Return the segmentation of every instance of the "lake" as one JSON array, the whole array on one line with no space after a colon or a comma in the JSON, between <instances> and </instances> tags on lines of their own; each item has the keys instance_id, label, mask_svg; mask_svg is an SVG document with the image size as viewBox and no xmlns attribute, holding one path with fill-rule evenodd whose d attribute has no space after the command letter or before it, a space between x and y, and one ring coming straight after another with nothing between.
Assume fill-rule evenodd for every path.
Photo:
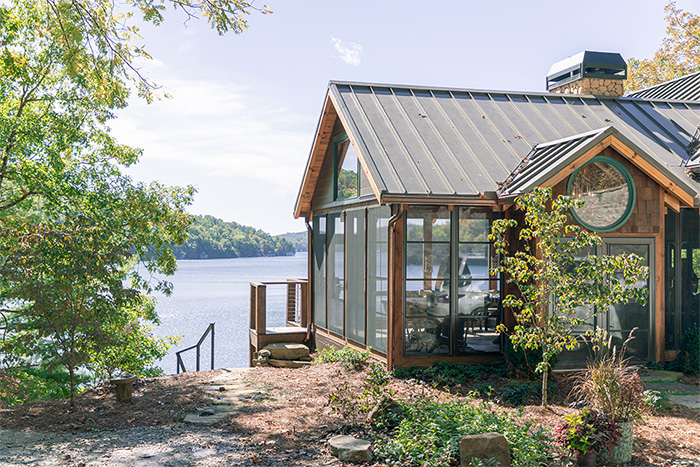
<instances>
[{"instance_id":1,"label":"lake","mask_svg":"<svg viewBox=\"0 0 700 467\"><path fill-rule=\"evenodd\" d=\"M307 278L307 252L299 252L294 256L198 260L179 260L177 273L168 279L175 285L171 297L158 296L157 310L162 324L153 328L156 336L183 335L178 346L173 346L160 365L168 375L176 372L175 351L195 345L210 323L215 322L215 368L234 367L247 367L249 354L249 310L251 281L278 281L290 278ZM284 306L286 287L282 286L272 287L268 288L268 326L283 326L285 321ZM201 370L209 369L210 360L209 336L201 349ZM195 350L182 354L187 370L195 370Z\"/></svg>"}]
</instances>

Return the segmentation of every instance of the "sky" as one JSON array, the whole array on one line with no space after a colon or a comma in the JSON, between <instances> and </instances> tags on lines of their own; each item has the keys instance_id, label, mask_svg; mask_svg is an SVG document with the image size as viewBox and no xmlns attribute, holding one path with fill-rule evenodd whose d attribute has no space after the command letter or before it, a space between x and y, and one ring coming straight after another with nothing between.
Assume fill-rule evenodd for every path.
<instances>
[{"instance_id":1,"label":"sky","mask_svg":"<svg viewBox=\"0 0 700 467\"><path fill-rule=\"evenodd\" d=\"M189 211L256 227L272 234L306 230L303 221L293 219L293 209L315 133L329 80L336 80L512 91L544 91L545 77L551 65L583 50L620 52L625 59L652 57L665 35L664 0L513 1L485 0L420 1L404 0L270 0L264 3L274 12L266 16L253 12L249 17L249 29L239 35L219 35L202 19L189 19L173 9L161 26L142 25L142 42L154 59L139 64L141 71L172 97L147 104L133 95L127 108L119 111L109 127L120 142L144 149L140 162L125 171L137 181L157 180L170 185L193 185L199 190ZM700 0L677 0L677 7L699 15Z\"/></svg>"}]
</instances>

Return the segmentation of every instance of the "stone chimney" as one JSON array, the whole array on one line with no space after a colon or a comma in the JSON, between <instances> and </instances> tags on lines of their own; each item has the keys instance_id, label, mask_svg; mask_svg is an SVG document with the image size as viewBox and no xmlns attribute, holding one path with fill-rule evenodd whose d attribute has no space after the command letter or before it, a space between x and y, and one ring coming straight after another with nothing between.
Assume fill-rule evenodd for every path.
<instances>
[{"instance_id":1,"label":"stone chimney","mask_svg":"<svg viewBox=\"0 0 700 467\"><path fill-rule=\"evenodd\" d=\"M550 69L546 79L546 86L548 91L553 93L576 94L603 96L622 96L624 92L624 81L627 76L627 64L619 53L584 51L554 64Z\"/></svg>"}]
</instances>

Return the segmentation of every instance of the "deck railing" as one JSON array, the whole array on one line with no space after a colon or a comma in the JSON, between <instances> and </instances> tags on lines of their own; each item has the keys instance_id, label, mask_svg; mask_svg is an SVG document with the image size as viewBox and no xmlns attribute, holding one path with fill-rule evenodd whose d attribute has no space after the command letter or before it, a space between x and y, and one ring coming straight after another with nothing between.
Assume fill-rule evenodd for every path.
<instances>
[{"instance_id":1,"label":"deck railing","mask_svg":"<svg viewBox=\"0 0 700 467\"><path fill-rule=\"evenodd\" d=\"M260 335L266 334L267 326L267 297L268 287L276 287L274 288L286 287L285 321L287 326L307 327L309 321L308 316L308 281L305 279L289 279L284 281L251 282L250 307L250 328Z\"/></svg>"},{"instance_id":2,"label":"deck railing","mask_svg":"<svg viewBox=\"0 0 700 467\"><path fill-rule=\"evenodd\" d=\"M187 371L180 354L195 349L196 349L196 371L200 371L200 348L209 333L211 336L211 370L214 370L214 356L215 352L214 339L215 334L214 329L215 323L210 323L198 342L198 343L192 346L176 352L177 366L176 373L179 374L181 369L183 373Z\"/></svg>"}]
</instances>

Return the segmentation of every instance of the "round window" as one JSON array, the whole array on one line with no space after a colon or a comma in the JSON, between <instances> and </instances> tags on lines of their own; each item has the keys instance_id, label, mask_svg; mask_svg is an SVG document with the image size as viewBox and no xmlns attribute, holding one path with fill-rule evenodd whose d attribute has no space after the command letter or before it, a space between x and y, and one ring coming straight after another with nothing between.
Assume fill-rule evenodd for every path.
<instances>
[{"instance_id":1,"label":"round window","mask_svg":"<svg viewBox=\"0 0 700 467\"><path fill-rule=\"evenodd\" d=\"M635 201L636 194L632 177L625 167L618 161L612 158L604 156L597 156L573 173L569 180L568 193L572 198L585 201L583 207L571 209L573 214L577 221L585 227L598 232L608 232L616 229L625 223L631 214Z\"/></svg>"}]
</instances>

